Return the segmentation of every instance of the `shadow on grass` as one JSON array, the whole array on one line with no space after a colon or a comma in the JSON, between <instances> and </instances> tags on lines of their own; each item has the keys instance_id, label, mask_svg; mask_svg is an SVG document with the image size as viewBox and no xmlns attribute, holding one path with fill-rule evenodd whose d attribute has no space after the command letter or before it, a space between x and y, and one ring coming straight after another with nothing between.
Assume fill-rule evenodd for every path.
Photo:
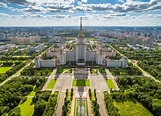
<instances>
[{"instance_id":1,"label":"shadow on grass","mask_svg":"<svg viewBox=\"0 0 161 116\"><path fill-rule=\"evenodd\" d=\"M134 98L126 98L122 99L115 99L114 98L115 102L119 103L123 103L127 101L132 102L136 104L137 102L138 101Z\"/></svg>"}]
</instances>

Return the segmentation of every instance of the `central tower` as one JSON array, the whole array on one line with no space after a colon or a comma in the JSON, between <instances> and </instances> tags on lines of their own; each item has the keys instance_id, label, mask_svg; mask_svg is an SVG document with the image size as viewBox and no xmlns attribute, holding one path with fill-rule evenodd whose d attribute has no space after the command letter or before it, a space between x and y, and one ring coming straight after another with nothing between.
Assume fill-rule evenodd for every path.
<instances>
[{"instance_id":1,"label":"central tower","mask_svg":"<svg viewBox=\"0 0 161 116\"><path fill-rule=\"evenodd\" d=\"M87 49L87 45L84 40L84 34L82 26L82 16L80 19L80 29L78 33L78 36L76 44L76 61L77 65L81 65L81 66L86 64Z\"/></svg>"}]
</instances>

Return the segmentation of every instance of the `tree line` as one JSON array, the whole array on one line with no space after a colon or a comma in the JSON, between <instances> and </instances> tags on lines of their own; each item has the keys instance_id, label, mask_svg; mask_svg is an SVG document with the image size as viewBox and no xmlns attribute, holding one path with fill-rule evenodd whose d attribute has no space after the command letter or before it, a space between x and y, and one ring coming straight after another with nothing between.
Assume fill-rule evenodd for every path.
<instances>
[{"instance_id":1,"label":"tree line","mask_svg":"<svg viewBox=\"0 0 161 116\"><path fill-rule=\"evenodd\" d=\"M46 76L50 75L50 74L53 70L53 68L44 68L38 69L34 69L33 66L29 66L25 68L21 71L21 75L24 76Z\"/></svg>"},{"instance_id":2,"label":"tree line","mask_svg":"<svg viewBox=\"0 0 161 116\"><path fill-rule=\"evenodd\" d=\"M21 63L15 66L9 70L5 73L0 74L0 82L4 81L6 79L13 74L23 67L26 63L27 62L21 62Z\"/></svg>"},{"instance_id":3,"label":"tree line","mask_svg":"<svg viewBox=\"0 0 161 116\"><path fill-rule=\"evenodd\" d=\"M92 96L92 93L90 88L88 91L89 97L91 101L92 109L92 113L93 111L94 116L101 116L100 112L99 111L99 104L97 102L96 89L94 89L94 96Z\"/></svg>"},{"instance_id":4,"label":"tree line","mask_svg":"<svg viewBox=\"0 0 161 116\"><path fill-rule=\"evenodd\" d=\"M69 90L67 88L66 91L66 95L64 99L64 105L62 107L62 116L66 116L70 114L71 110L71 105L73 97L73 88L71 88L71 93L67 91ZM70 93L70 96L67 95Z\"/></svg>"}]
</instances>

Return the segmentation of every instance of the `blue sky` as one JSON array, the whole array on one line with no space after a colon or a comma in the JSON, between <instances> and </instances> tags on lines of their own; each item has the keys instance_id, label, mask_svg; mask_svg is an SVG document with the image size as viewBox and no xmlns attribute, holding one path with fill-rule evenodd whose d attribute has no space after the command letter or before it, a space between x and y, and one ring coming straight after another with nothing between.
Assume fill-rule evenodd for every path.
<instances>
[{"instance_id":1,"label":"blue sky","mask_svg":"<svg viewBox=\"0 0 161 116\"><path fill-rule=\"evenodd\" d=\"M79 17L83 17L83 25L88 26L161 26L161 0L0 0L0 26L78 26L79 24Z\"/></svg>"}]
</instances>

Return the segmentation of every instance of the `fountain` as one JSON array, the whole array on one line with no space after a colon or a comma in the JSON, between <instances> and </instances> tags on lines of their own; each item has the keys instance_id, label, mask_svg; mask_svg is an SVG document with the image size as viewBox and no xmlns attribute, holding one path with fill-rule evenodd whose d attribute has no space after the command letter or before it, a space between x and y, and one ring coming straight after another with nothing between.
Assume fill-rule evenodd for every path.
<instances>
[{"instance_id":1,"label":"fountain","mask_svg":"<svg viewBox=\"0 0 161 116\"><path fill-rule=\"evenodd\" d=\"M87 105L86 98L76 98L76 99L75 103L76 101L75 106L76 110L75 111L75 116L87 116Z\"/></svg>"},{"instance_id":2,"label":"fountain","mask_svg":"<svg viewBox=\"0 0 161 116\"><path fill-rule=\"evenodd\" d=\"M83 92L84 94L83 89L82 87L78 87L78 89L79 93L78 91L79 97L78 96L75 100L75 116L87 116L88 111L86 110L88 110L87 106L87 102L86 98L83 98Z\"/></svg>"}]
</instances>

